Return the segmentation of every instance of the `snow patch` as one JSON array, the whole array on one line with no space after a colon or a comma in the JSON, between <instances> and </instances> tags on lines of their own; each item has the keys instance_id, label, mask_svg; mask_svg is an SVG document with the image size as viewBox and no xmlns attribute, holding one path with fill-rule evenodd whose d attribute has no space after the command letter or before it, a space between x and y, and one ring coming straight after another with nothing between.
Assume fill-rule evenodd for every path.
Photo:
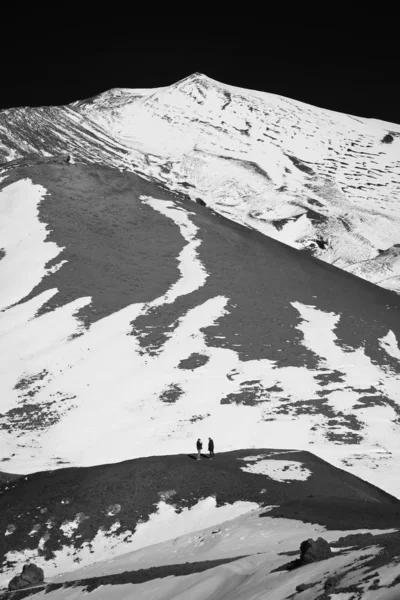
<instances>
[{"instance_id":1,"label":"snow patch","mask_svg":"<svg viewBox=\"0 0 400 600\"><path fill-rule=\"evenodd\" d=\"M65 537L71 538L82 522L89 517L87 517L82 513L78 513L75 518L74 520L66 521L61 524L60 527Z\"/></svg>"},{"instance_id":2,"label":"snow patch","mask_svg":"<svg viewBox=\"0 0 400 600\"><path fill-rule=\"evenodd\" d=\"M400 353L399 344L395 334L390 329L386 336L379 339L380 344L383 349L392 357L400 361Z\"/></svg>"},{"instance_id":3,"label":"snow patch","mask_svg":"<svg viewBox=\"0 0 400 600\"><path fill-rule=\"evenodd\" d=\"M251 456L240 459L255 464L247 464L240 469L246 472L265 475L277 481L291 481L298 480L305 481L312 475L311 471L298 462L283 460L277 460L265 458L262 456L258 457Z\"/></svg>"},{"instance_id":4,"label":"snow patch","mask_svg":"<svg viewBox=\"0 0 400 600\"><path fill-rule=\"evenodd\" d=\"M114 516L120 512L121 510L121 505L117 503L108 507L107 512L107 516Z\"/></svg>"},{"instance_id":5,"label":"snow patch","mask_svg":"<svg viewBox=\"0 0 400 600\"><path fill-rule=\"evenodd\" d=\"M173 537L176 538L188 533L202 529L239 516L252 510L259 509L259 504L252 502L239 501L232 504L228 504L218 507L215 497L210 497L201 500L191 508L185 508L179 513L176 512L175 507L162 501L158 504L156 513L152 514L147 522L139 524L136 529L131 548L132 550L159 543L171 539L171 534L173 531Z\"/></svg>"},{"instance_id":6,"label":"snow patch","mask_svg":"<svg viewBox=\"0 0 400 600\"><path fill-rule=\"evenodd\" d=\"M196 238L198 229L191 221L188 212L177 207L173 202L158 200L151 197L141 196L142 201L171 219L179 226L182 237L188 242L178 256L179 268L181 275L179 281L172 285L165 295L149 304L153 307L172 303L180 296L189 294L203 286L208 276L207 272L198 257L197 250L201 243L201 240Z\"/></svg>"},{"instance_id":7,"label":"snow patch","mask_svg":"<svg viewBox=\"0 0 400 600\"><path fill-rule=\"evenodd\" d=\"M53 274L57 272L62 266L68 262L67 260L63 260L59 262L52 267L47 268L47 274Z\"/></svg>"},{"instance_id":8,"label":"snow patch","mask_svg":"<svg viewBox=\"0 0 400 600\"><path fill-rule=\"evenodd\" d=\"M11 535L15 532L16 528L16 526L12 524L10 525L8 525L4 535L6 536Z\"/></svg>"},{"instance_id":9,"label":"snow patch","mask_svg":"<svg viewBox=\"0 0 400 600\"><path fill-rule=\"evenodd\" d=\"M24 179L11 184L0 191L0 247L4 249L5 255L0 262L0 311L19 301L28 294L42 279L47 273L46 264L57 256L62 249L53 242L46 241L47 235L46 224L39 221L39 205L47 191L43 186L34 184L30 179Z\"/></svg>"}]
</instances>

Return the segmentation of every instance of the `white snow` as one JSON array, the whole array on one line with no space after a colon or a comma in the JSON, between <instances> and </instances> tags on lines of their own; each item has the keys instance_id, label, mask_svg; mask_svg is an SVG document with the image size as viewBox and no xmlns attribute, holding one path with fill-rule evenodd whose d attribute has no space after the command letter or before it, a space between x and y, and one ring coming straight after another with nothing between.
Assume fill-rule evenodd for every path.
<instances>
[{"instance_id":1,"label":"white snow","mask_svg":"<svg viewBox=\"0 0 400 600\"><path fill-rule=\"evenodd\" d=\"M173 285L163 297L159 298L150 304L152 307L172 303L180 296L188 294L203 286L208 276L203 265L199 259L196 251L202 241L195 238L198 229L191 221L188 212L178 208L171 202L158 200L150 197L141 196L141 200L146 204L170 218L179 226L182 237L188 242L183 249L178 257L179 265L181 276L177 283Z\"/></svg>"},{"instance_id":2,"label":"white snow","mask_svg":"<svg viewBox=\"0 0 400 600\"><path fill-rule=\"evenodd\" d=\"M98 573L107 574L171 564L209 560L251 554L297 550L304 539L322 537L331 543L339 538L354 533L369 533L367 529L348 531L330 531L319 525L299 521L265 516L260 518L260 514L266 513L267 509L248 505L248 510L242 502L243 514L232 518L236 509L239 515L241 508L235 509L236 504L226 508L226 513L219 515L220 508L211 507L214 524L207 525L203 520L203 529L189 527L184 534L183 520L179 530L180 536L175 535L177 531L171 526L169 538L159 544L147 545L130 552L131 546L127 547L127 552L114 557L109 557L103 562L81 567L74 571L74 578L93 577ZM370 530L373 536L397 530ZM70 573L56 576L55 580L65 580L71 577ZM281 565L291 559L281 554L278 560ZM179 520L180 514L175 519L175 523ZM224 515L229 520L223 521Z\"/></svg>"},{"instance_id":3,"label":"white snow","mask_svg":"<svg viewBox=\"0 0 400 600\"><path fill-rule=\"evenodd\" d=\"M117 514L121 511L121 506L118 502L117 504L110 506L107 511L107 516L113 516Z\"/></svg>"},{"instance_id":4,"label":"white snow","mask_svg":"<svg viewBox=\"0 0 400 600\"><path fill-rule=\"evenodd\" d=\"M114 89L87 101L76 102L68 106L4 111L6 118L0 127L5 138L0 148L4 161L35 154L40 157L64 154L73 157L72 163L81 159L139 173L160 182L171 190L183 192L193 199L200 197L218 213L298 248L313 248L318 257L390 289L400 291L399 260L380 260L381 251L399 244L400 214L397 200L400 189L400 144L399 125L339 113L268 93L234 87L197 73L168 87L145 90ZM44 139L34 136L37 129L47 133ZM389 131L393 134L391 143L382 143ZM272 221L280 219L291 219L277 226ZM318 247L316 239L324 240L325 248Z\"/></svg>"},{"instance_id":5,"label":"white snow","mask_svg":"<svg viewBox=\"0 0 400 600\"><path fill-rule=\"evenodd\" d=\"M63 522L60 526L61 531L63 532L64 536L69 537L71 538L80 525L87 517L82 513L78 513L75 518L75 519L68 521Z\"/></svg>"},{"instance_id":6,"label":"white snow","mask_svg":"<svg viewBox=\"0 0 400 600\"><path fill-rule=\"evenodd\" d=\"M320 593L325 579L340 571L357 567L359 572L365 562L365 555L373 556L381 550L371 541L371 546L360 551L349 549L342 553L336 551L331 559L303 567L299 570L274 573L271 571L294 559L287 552L299 551L300 543L305 539L323 536L329 543L352 532L328 531L321 526L294 520L271 518L267 516L259 517L266 509L258 509L221 523L216 527L210 527L131 552L53 577L51 582L60 582L132 571L166 565L180 564L244 556L246 557L203 572L183 577L173 576L135 585L108 586L96 589L96 597L137 598L152 600L200 598L212 598L216 600L263 600L268 593L268 598L282 600L295 591L296 585L307 582L316 582ZM371 535L378 535L381 531L373 530ZM367 533L366 529L358 533Z\"/></svg>"},{"instance_id":7,"label":"white snow","mask_svg":"<svg viewBox=\"0 0 400 600\"><path fill-rule=\"evenodd\" d=\"M396 336L390 329L386 336L385 336L379 340L381 345L389 355L396 359L400 360L400 351L398 342Z\"/></svg>"},{"instance_id":8,"label":"white snow","mask_svg":"<svg viewBox=\"0 0 400 600\"><path fill-rule=\"evenodd\" d=\"M356 274L397 290L398 283L384 279L388 264L382 265L379 259L380 251L399 242L400 216L397 200L400 188L400 136L396 135L389 145L381 142L388 131L397 132L400 126L338 113L272 94L236 88L197 73L169 87L145 91L130 90L106 92L89 103L80 103L77 110L105 129L122 145L130 150L133 170L137 168L148 176L157 179L171 189L183 191L193 198L200 197L217 212L295 247L314 247L317 256L344 269L359 268ZM280 228L274 227L272 220L292 219ZM317 247L317 238L325 239L325 248ZM364 262L377 258L366 271L363 266ZM315 220L309 210L322 218ZM188 189L181 182L194 186Z\"/></svg>"},{"instance_id":9,"label":"white snow","mask_svg":"<svg viewBox=\"0 0 400 600\"><path fill-rule=\"evenodd\" d=\"M11 535L15 532L16 528L15 526L11 524L12 525L8 525L4 535L6 536Z\"/></svg>"},{"instance_id":10,"label":"white snow","mask_svg":"<svg viewBox=\"0 0 400 600\"><path fill-rule=\"evenodd\" d=\"M36 535L40 532L40 525L34 525L28 535L32 537Z\"/></svg>"},{"instance_id":11,"label":"white snow","mask_svg":"<svg viewBox=\"0 0 400 600\"><path fill-rule=\"evenodd\" d=\"M72 546L65 545L62 549L55 552L55 558L47 561L35 550L27 550L19 552L8 552L6 556L7 561L22 565L27 561L32 561L46 571L46 578L54 577L60 573L74 571L78 565L85 570L91 565L103 560L109 561L115 557L170 540L179 536L191 534L198 530L231 520L259 508L258 503L241 501L217 507L215 497L209 497L198 501L192 508L185 508L179 513L175 512L175 507L162 501L158 503L155 512L151 514L148 521L139 523L135 531L126 531L119 533L120 524L117 520L108 530L100 529L90 543L84 543L81 547L76 549ZM63 523L60 527L66 537L71 538L85 516L78 514L74 520ZM7 566L0 577L0 585L10 577L11 569ZM37 548L43 547L46 537L42 537Z\"/></svg>"},{"instance_id":12,"label":"white snow","mask_svg":"<svg viewBox=\"0 0 400 600\"><path fill-rule=\"evenodd\" d=\"M47 191L42 186L34 184L28 178L11 184L0 191L0 247L4 249L5 255L0 261L0 310L5 308L19 301L30 292L41 280L46 274L46 263L56 257L62 249L53 242L46 241L47 235L46 225L39 220L39 205Z\"/></svg>"},{"instance_id":13,"label":"white snow","mask_svg":"<svg viewBox=\"0 0 400 600\"><path fill-rule=\"evenodd\" d=\"M132 542L130 545L130 550L134 550L162 542L171 539L171 533L176 538L182 535L215 525L224 521L235 518L252 510L258 509L259 505L253 502L238 501L233 504L227 504L218 508L215 497L209 497L197 502L191 509L185 508L179 513L175 512L175 507L162 501L158 504L157 511L151 515L149 521L139 524L136 529Z\"/></svg>"},{"instance_id":14,"label":"white snow","mask_svg":"<svg viewBox=\"0 0 400 600\"><path fill-rule=\"evenodd\" d=\"M246 557L224 565L185 577L173 576L136 585L102 586L91 593L100 598L139 598L153 600L198 598L197 594L204 593L203 600L214 593L217 600L262 600L266 596L282 600L300 583L317 582L321 593L324 580L337 572L349 569L349 576L360 579L366 555L372 556L380 551L371 539L371 546L360 551L349 548L342 552L336 549L331 559L303 567L297 571L275 573L271 571L294 559L288 552L299 551L300 544L304 539L322 537L331 543L346 535L370 532L373 536L397 530L372 530L330 531L319 525L293 520L268 517L268 508L258 508L256 504L241 502L216 508L214 497L199 501L192 509L184 509L179 515L163 501L159 503L156 511L148 522L141 525L138 531L139 539L131 532L118 534L119 522L115 523L108 531L99 531L92 543L75 552L65 547L63 551L57 552L55 560L46 562L34 551L17 554L9 553L8 560L18 561L14 570L5 568L0 580L3 585L26 561L31 560L44 568L47 582L64 582L166 565L180 564L229 558ZM79 598L82 593L79 586L46 593L46 600L53 597ZM391 581L391 566L382 568L383 581ZM71 588L76 596L70 596Z\"/></svg>"},{"instance_id":15,"label":"white snow","mask_svg":"<svg viewBox=\"0 0 400 600\"><path fill-rule=\"evenodd\" d=\"M247 464L241 467L242 470L246 472L266 475L272 479L279 481L307 480L311 476L311 472L299 462L295 462L286 460L277 460L265 458L262 456L258 457L250 456L239 459L254 464Z\"/></svg>"}]
</instances>

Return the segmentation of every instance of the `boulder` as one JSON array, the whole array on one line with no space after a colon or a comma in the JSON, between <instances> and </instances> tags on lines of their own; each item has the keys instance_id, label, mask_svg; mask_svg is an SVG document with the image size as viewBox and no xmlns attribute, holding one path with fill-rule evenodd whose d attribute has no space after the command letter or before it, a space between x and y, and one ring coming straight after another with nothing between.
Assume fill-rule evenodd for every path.
<instances>
[{"instance_id":1,"label":"boulder","mask_svg":"<svg viewBox=\"0 0 400 600\"><path fill-rule=\"evenodd\" d=\"M43 569L32 563L24 565L23 569L21 574L13 577L8 586L9 590L17 590L36 585L40 585L44 580L44 574Z\"/></svg>"},{"instance_id":2,"label":"boulder","mask_svg":"<svg viewBox=\"0 0 400 600\"><path fill-rule=\"evenodd\" d=\"M317 582L312 582L314 583L303 584L297 585L296 590L296 592L300 592L299 593L312 588L316 586L319 583Z\"/></svg>"},{"instance_id":3,"label":"boulder","mask_svg":"<svg viewBox=\"0 0 400 600\"><path fill-rule=\"evenodd\" d=\"M21 589L21 587L25 587L23 583L23 581L19 575L15 576L9 581L8 588L10 591ZM22 586L21 584L22 581Z\"/></svg>"},{"instance_id":4,"label":"boulder","mask_svg":"<svg viewBox=\"0 0 400 600\"><path fill-rule=\"evenodd\" d=\"M21 578L28 582L30 584L36 584L44 582L44 572L41 568L36 566L36 565L32 563L30 564L24 565L21 575Z\"/></svg>"},{"instance_id":5,"label":"boulder","mask_svg":"<svg viewBox=\"0 0 400 600\"><path fill-rule=\"evenodd\" d=\"M324 584L324 589L326 593L334 593L335 589L337 586L338 582L338 578L336 577L331 577L327 579Z\"/></svg>"},{"instance_id":6,"label":"boulder","mask_svg":"<svg viewBox=\"0 0 400 600\"><path fill-rule=\"evenodd\" d=\"M300 546L300 562L303 564L307 564L318 561L326 559L332 556L332 552L329 544L326 540L322 538L318 538L317 540L309 539L302 542Z\"/></svg>"}]
</instances>

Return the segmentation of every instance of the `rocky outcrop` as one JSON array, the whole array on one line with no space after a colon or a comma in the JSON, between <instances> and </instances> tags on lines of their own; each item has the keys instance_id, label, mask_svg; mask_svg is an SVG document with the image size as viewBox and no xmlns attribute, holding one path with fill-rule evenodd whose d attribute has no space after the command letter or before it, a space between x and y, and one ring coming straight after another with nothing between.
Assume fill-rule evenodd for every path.
<instances>
[{"instance_id":1,"label":"rocky outcrop","mask_svg":"<svg viewBox=\"0 0 400 600\"><path fill-rule=\"evenodd\" d=\"M21 574L14 577L9 583L8 587L10 591L17 590L33 586L42 584L44 580L44 570L32 563L24 565L23 569Z\"/></svg>"},{"instance_id":2,"label":"rocky outcrop","mask_svg":"<svg viewBox=\"0 0 400 600\"><path fill-rule=\"evenodd\" d=\"M313 583L303 584L297 585L296 590L296 592L300 593L307 590L312 588L319 584L317 583L319 582L311 582Z\"/></svg>"},{"instance_id":3,"label":"rocky outcrop","mask_svg":"<svg viewBox=\"0 0 400 600\"><path fill-rule=\"evenodd\" d=\"M329 543L325 539L321 538L317 538L317 540L309 539L302 542L300 546L300 560L301 564L307 564L318 561L326 559L332 556L332 552Z\"/></svg>"}]
</instances>

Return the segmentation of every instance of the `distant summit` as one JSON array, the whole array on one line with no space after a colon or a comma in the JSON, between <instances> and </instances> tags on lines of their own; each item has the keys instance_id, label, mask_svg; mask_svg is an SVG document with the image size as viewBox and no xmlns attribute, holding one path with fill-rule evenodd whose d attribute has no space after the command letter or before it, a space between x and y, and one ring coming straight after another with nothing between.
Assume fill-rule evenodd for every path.
<instances>
[{"instance_id":1,"label":"distant summit","mask_svg":"<svg viewBox=\"0 0 400 600\"><path fill-rule=\"evenodd\" d=\"M204 74L196 72L167 87L144 89L115 88L92 98L75 102L68 106L31 109L13 109L0 112L0 160L3 164L32 155L51 156L66 153L86 162L95 162L129 170L160 184L171 191L187 194L194 202L198 197L216 212L345 270L350 271L388 289L400 292L400 269L396 258L387 257L384 265L380 254L400 242L400 213L398 200L400 192L400 126L335 112L269 93L243 89L213 80Z\"/></svg>"}]
</instances>

